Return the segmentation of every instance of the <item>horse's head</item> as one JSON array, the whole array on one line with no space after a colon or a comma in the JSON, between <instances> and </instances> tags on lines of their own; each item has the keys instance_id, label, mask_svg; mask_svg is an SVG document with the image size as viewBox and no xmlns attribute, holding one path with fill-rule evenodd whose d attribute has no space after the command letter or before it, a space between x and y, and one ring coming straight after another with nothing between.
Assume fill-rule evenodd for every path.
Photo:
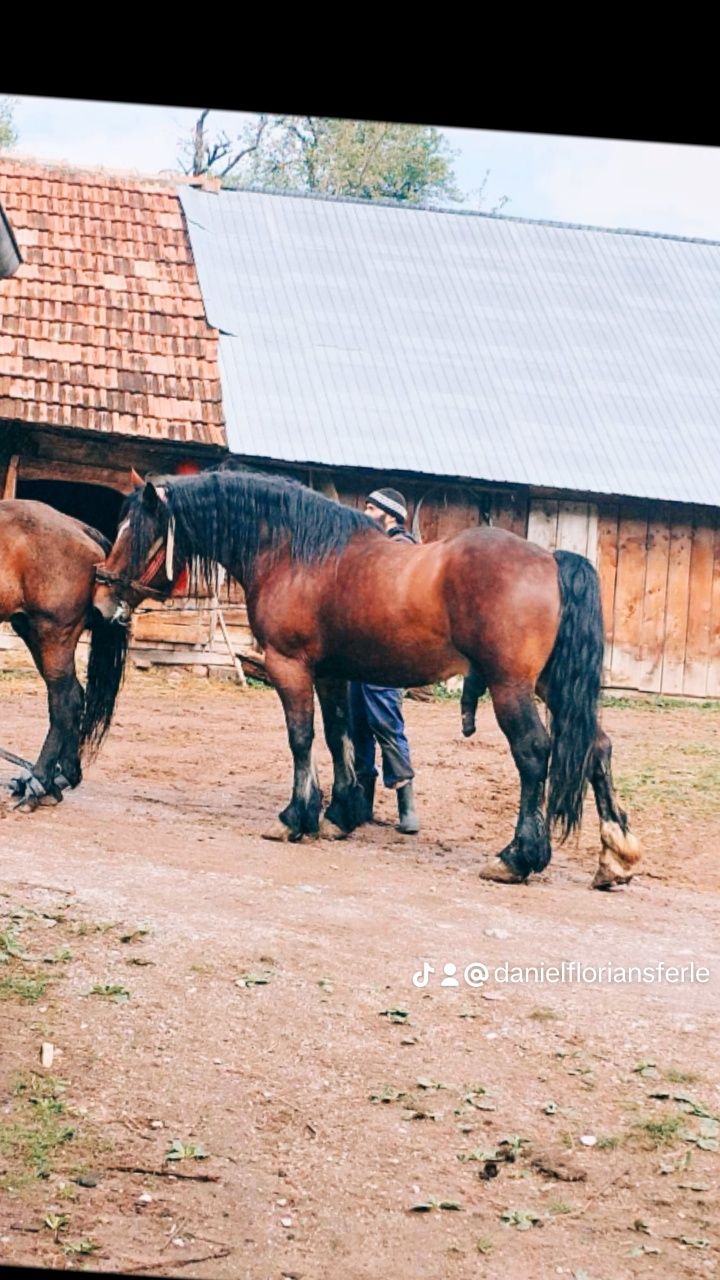
<instances>
[{"instance_id":1,"label":"horse's head","mask_svg":"<svg viewBox=\"0 0 720 1280\"><path fill-rule=\"evenodd\" d=\"M128 627L133 610L146 598L169 599L179 567L175 562L174 521L169 511L166 486L142 479L133 469L132 474L133 490L122 508L118 530L112 547L105 561L96 567L96 584L93 596L93 605L106 620Z\"/></svg>"}]
</instances>

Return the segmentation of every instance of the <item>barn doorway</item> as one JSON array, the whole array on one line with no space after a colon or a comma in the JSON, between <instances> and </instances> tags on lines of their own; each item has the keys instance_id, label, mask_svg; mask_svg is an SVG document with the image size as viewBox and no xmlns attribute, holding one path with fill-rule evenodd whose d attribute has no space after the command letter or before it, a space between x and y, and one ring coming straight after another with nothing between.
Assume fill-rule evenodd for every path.
<instances>
[{"instance_id":1,"label":"barn doorway","mask_svg":"<svg viewBox=\"0 0 720 1280\"><path fill-rule=\"evenodd\" d=\"M120 509L124 495L108 487L100 485L51 480L17 480L16 495L17 499L29 499L43 502L66 514L74 517L98 530L113 542L117 528Z\"/></svg>"}]
</instances>

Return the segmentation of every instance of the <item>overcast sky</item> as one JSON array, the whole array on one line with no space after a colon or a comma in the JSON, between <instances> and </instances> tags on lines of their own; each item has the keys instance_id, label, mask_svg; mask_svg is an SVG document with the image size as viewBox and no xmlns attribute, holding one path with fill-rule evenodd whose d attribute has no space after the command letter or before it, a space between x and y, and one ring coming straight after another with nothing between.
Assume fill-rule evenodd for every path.
<instances>
[{"instance_id":1,"label":"overcast sky","mask_svg":"<svg viewBox=\"0 0 720 1280\"><path fill-rule=\"evenodd\" d=\"M504 194L510 198L503 211L512 215L720 239L720 148L455 129L443 130L456 155L455 172L469 207L477 206L476 192L489 168L485 207L490 207ZM24 97L15 99L15 121L20 135L16 153L84 165L99 165L151 173L175 169L180 136L187 134L198 113L192 109ZM233 135L248 117L235 112L212 112L208 125Z\"/></svg>"}]
</instances>

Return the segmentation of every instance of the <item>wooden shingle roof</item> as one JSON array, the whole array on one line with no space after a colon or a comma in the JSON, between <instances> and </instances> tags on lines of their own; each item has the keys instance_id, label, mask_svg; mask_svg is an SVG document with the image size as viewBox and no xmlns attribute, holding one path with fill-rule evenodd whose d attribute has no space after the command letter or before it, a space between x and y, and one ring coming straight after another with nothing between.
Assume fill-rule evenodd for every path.
<instances>
[{"instance_id":1,"label":"wooden shingle roof","mask_svg":"<svg viewBox=\"0 0 720 1280\"><path fill-rule=\"evenodd\" d=\"M0 198L12 225L24 262L0 291L0 419L173 441L225 446L218 358L218 334L207 321L175 182L76 170L2 156L0 160Z\"/></svg>"}]
</instances>

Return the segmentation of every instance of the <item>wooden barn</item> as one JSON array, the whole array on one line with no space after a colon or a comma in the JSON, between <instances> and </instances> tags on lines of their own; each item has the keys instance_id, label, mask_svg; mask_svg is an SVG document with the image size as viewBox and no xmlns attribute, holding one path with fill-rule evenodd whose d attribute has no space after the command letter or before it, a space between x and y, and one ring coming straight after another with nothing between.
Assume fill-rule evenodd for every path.
<instances>
[{"instance_id":1,"label":"wooden barn","mask_svg":"<svg viewBox=\"0 0 720 1280\"><path fill-rule=\"evenodd\" d=\"M608 688L720 697L720 243L490 216L245 191L70 171L2 158L0 194L24 262L0 289L0 491L45 498L111 532L130 471L174 473L218 465L282 471L355 506L379 483L405 492L415 528L426 541L481 522L499 524L546 546L579 550L596 562L602 582L608 646L605 678ZM135 619L134 660L233 670L229 650L248 654L252 642L239 590L229 610L159 607Z\"/></svg>"},{"instance_id":2,"label":"wooden barn","mask_svg":"<svg viewBox=\"0 0 720 1280\"><path fill-rule=\"evenodd\" d=\"M606 686L696 697L720 696L720 243L482 215L255 192L208 192L186 187L180 193L209 322L218 330L227 440L236 463L284 470L353 504L383 481L407 494L416 528L428 540L483 521L504 525L547 547L581 551L597 565L602 582L607 641Z\"/></svg>"}]
</instances>

